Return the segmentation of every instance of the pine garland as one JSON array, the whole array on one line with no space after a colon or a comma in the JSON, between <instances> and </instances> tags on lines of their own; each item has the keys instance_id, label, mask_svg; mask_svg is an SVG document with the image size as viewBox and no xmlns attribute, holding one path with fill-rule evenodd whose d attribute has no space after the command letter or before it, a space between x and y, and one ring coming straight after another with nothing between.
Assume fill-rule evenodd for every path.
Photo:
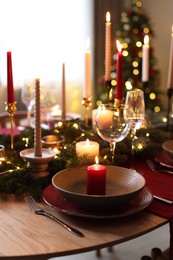
<instances>
[{"instance_id":1,"label":"pine garland","mask_svg":"<svg viewBox=\"0 0 173 260\"><path fill-rule=\"evenodd\" d=\"M59 135L63 136L64 140L60 154L56 156L54 160L50 162L48 170L50 174L46 177L35 179L32 173L27 167L27 163L19 156L20 151L27 148L33 147L33 142L34 130L31 128L27 128L14 138L14 150L10 149L10 135L0 135L0 144L4 145L6 149L6 154L7 160L0 165L0 192L8 196L14 196L19 199L23 194L28 193L32 194L37 199L41 197L42 192L47 185L51 183L52 176L59 171L68 167L73 167L92 164L95 162L86 156L79 158L76 156L75 147L75 143L81 140L86 140L86 138L96 141L100 144L100 163L107 165L111 164L118 165L124 165L130 157L131 153L131 139L130 135L116 145L115 156L114 162L112 162L110 153L109 144L101 139L95 131L90 127L86 128L82 120L71 120L57 125L54 129L48 130L42 130L42 136L50 134ZM171 133L162 128L157 129L155 128L142 129L137 132L136 151L135 156L144 158L153 155L160 149L163 142L168 139L173 138ZM142 149L137 149L140 142L142 145Z\"/></svg>"}]
</instances>

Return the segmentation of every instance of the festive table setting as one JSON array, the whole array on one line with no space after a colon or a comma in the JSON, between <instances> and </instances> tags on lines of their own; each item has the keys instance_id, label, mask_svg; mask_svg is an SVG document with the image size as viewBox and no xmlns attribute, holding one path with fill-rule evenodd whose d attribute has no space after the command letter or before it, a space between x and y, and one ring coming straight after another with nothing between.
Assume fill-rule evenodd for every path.
<instances>
[{"instance_id":1,"label":"festive table setting","mask_svg":"<svg viewBox=\"0 0 173 260\"><path fill-rule=\"evenodd\" d=\"M168 98L167 124L153 125L145 112L145 102L143 89L133 89L124 94L123 86L122 51L123 47L117 39L117 65L116 69L117 77L117 83L114 95L111 93L111 46L111 29L110 14L109 11L106 15L106 23L105 28L106 32L105 61L105 90L107 98L107 104L101 104L95 109L91 119L89 115L89 111L92 105L90 78L90 51L85 52L85 79L83 99L81 103L85 110L85 118L69 115L66 110L65 71L65 64L62 65L62 106L60 115L55 116L55 111L49 113L50 118L47 128L42 127L43 119L41 115L41 103L40 99L41 87L39 78L35 78L34 91L34 124L25 126L22 130L15 127L14 122L16 107L13 84L12 63L12 57L11 52L7 52L7 101L4 108L9 113L10 129L6 134L2 131L0 135L0 189L2 200L17 201L24 201L24 197L29 194L39 203L48 205L67 219L74 218L74 223L79 220L80 224L87 219L92 226L97 221L104 221L114 219L118 221L138 215L142 212L149 212L167 220L162 221L170 224L170 260L173 255L173 220L173 191L172 187L173 161L173 134L170 113L170 106L173 90L173 83L169 81L167 92ZM148 80L148 72L149 42L148 35L145 35L143 50L143 74L142 80L145 84ZM158 169L151 168L151 161L154 166ZM150 160L150 164L146 162Z\"/></svg>"}]
</instances>

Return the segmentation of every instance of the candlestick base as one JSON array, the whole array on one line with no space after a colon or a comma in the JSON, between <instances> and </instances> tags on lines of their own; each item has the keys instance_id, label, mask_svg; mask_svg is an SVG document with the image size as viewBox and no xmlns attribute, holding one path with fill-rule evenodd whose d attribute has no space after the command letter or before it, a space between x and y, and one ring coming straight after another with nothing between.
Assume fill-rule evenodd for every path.
<instances>
[{"instance_id":1,"label":"candlestick base","mask_svg":"<svg viewBox=\"0 0 173 260\"><path fill-rule=\"evenodd\" d=\"M39 156L35 156L35 152L34 148L30 148L32 149L27 149L23 150L20 152L20 156L27 162L27 166L30 170L31 168L32 176L35 178L45 177L45 176L49 175L49 172L47 171L48 167L48 163L54 159L55 155L56 155L54 151L44 148L42 150L42 156L38 157Z\"/></svg>"},{"instance_id":2,"label":"candlestick base","mask_svg":"<svg viewBox=\"0 0 173 260\"><path fill-rule=\"evenodd\" d=\"M89 108L92 104L92 97L87 97L89 98L83 98L82 103L82 105L84 105L86 109L85 120L86 126L88 126L88 116Z\"/></svg>"},{"instance_id":3,"label":"candlestick base","mask_svg":"<svg viewBox=\"0 0 173 260\"><path fill-rule=\"evenodd\" d=\"M173 93L173 88L168 88L170 89L167 89L168 105L167 114L167 130L169 130L169 123L170 119L171 105L171 100Z\"/></svg>"},{"instance_id":4,"label":"candlestick base","mask_svg":"<svg viewBox=\"0 0 173 260\"><path fill-rule=\"evenodd\" d=\"M14 112L17 110L16 105L17 102L13 102L11 103L5 102L5 111L6 111L8 112L10 117L11 133L11 149L15 148L14 147Z\"/></svg>"}]
</instances>

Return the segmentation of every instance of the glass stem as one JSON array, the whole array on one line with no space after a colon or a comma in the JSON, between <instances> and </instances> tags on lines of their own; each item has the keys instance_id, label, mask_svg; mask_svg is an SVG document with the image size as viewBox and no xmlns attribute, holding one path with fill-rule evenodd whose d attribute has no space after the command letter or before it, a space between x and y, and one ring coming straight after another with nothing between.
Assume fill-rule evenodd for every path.
<instances>
[{"instance_id":1,"label":"glass stem","mask_svg":"<svg viewBox=\"0 0 173 260\"><path fill-rule=\"evenodd\" d=\"M31 115L30 108L28 108L27 111L27 116L28 126L30 126L30 119Z\"/></svg>"},{"instance_id":2,"label":"glass stem","mask_svg":"<svg viewBox=\"0 0 173 260\"><path fill-rule=\"evenodd\" d=\"M110 142L110 149L112 156L112 162L114 162L114 158L115 150L116 143L114 142Z\"/></svg>"},{"instance_id":3,"label":"glass stem","mask_svg":"<svg viewBox=\"0 0 173 260\"><path fill-rule=\"evenodd\" d=\"M134 127L131 132L132 141L131 152L131 168L134 169L134 161L135 147L135 141L134 143L135 140L136 130Z\"/></svg>"}]
</instances>

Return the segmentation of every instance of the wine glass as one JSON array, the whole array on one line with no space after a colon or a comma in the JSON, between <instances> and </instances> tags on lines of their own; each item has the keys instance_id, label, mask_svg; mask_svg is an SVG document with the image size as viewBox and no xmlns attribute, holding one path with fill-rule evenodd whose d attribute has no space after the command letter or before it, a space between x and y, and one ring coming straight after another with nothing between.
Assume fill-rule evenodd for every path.
<instances>
[{"instance_id":1,"label":"wine glass","mask_svg":"<svg viewBox=\"0 0 173 260\"><path fill-rule=\"evenodd\" d=\"M56 111L54 110L59 108L58 101L58 89L52 86L53 87L47 86L42 86L41 91L41 110L41 116L43 121L45 120L47 124L47 128L50 129L51 127L51 114Z\"/></svg>"},{"instance_id":2,"label":"wine glass","mask_svg":"<svg viewBox=\"0 0 173 260\"><path fill-rule=\"evenodd\" d=\"M21 98L22 102L26 105L27 109L27 115L28 125L30 125L30 121L31 113L34 103L34 82L26 82L21 89Z\"/></svg>"},{"instance_id":3,"label":"wine glass","mask_svg":"<svg viewBox=\"0 0 173 260\"><path fill-rule=\"evenodd\" d=\"M122 104L119 108L111 104L102 104L98 107L95 118L95 123L96 129L100 137L104 140L110 143L110 149L112 156L112 161L114 161L114 155L116 143L121 141L128 135L130 128L130 126L125 117L125 109L123 105Z\"/></svg>"},{"instance_id":4,"label":"wine glass","mask_svg":"<svg viewBox=\"0 0 173 260\"><path fill-rule=\"evenodd\" d=\"M136 134L137 129L139 129L141 125L144 120L145 116L145 107L144 94L142 90L138 89L133 89L135 90L128 91L126 97L125 103L126 111L126 118L129 122L131 126L132 145L131 149L132 151L132 158L131 163L131 165L133 169L134 157L134 153L135 147L134 142Z\"/></svg>"}]
</instances>

